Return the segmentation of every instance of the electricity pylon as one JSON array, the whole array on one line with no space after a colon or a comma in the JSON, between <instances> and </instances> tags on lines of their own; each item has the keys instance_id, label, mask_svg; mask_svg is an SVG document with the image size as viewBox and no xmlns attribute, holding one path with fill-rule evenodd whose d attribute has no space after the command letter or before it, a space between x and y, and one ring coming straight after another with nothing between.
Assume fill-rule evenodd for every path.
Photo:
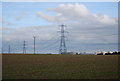
<instances>
[{"instance_id":1,"label":"electricity pylon","mask_svg":"<svg viewBox=\"0 0 120 81\"><path fill-rule=\"evenodd\" d=\"M62 25L64 24L60 25L61 29L60 33L61 33L60 39L60 43L59 54L63 54L67 53L67 49L65 41L65 34L66 30L65 32L64 27L67 25Z\"/></svg>"},{"instance_id":2,"label":"electricity pylon","mask_svg":"<svg viewBox=\"0 0 120 81\"><path fill-rule=\"evenodd\" d=\"M26 41L23 41L23 54L26 54Z\"/></svg>"}]
</instances>

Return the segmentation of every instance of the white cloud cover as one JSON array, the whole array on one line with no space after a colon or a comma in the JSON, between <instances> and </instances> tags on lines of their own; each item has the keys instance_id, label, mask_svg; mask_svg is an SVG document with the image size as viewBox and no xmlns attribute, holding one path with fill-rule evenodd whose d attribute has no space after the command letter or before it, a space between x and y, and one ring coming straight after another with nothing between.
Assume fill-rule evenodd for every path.
<instances>
[{"instance_id":1,"label":"white cloud cover","mask_svg":"<svg viewBox=\"0 0 120 81\"><path fill-rule=\"evenodd\" d=\"M16 16L16 21L19 21L24 18L24 17L28 15L26 12L22 12L22 13L19 14L21 15Z\"/></svg>"},{"instance_id":2,"label":"white cloud cover","mask_svg":"<svg viewBox=\"0 0 120 81\"><path fill-rule=\"evenodd\" d=\"M71 40L76 42L89 43L87 42L96 43L108 43L117 42L117 18L112 18L105 14L95 14L90 12L86 6L78 3L74 3L76 4L59 4L57 8L48 8L47 11L49 12L53 12L57 13L55 15L51 15L45 14L41 12L38 12L36 13L37 17L43 18L44 19L48 21L48 22L52 22L56 23L54 22L63 23L67 23L68 26L69 24L68 29L69 31L74 32L71 36L73 35L72 39ZM113 31L116 35L113 37L112 35L111 37ZM93 31L95 29L99 30L97 32ZM98 29L96 28L100 28L100 30ZM110 30L110 31L108 30L109 28ZM92 28L93 30L91 31ZM83 31L85 32L80 32ZM108 36L109 34L110 36ZM115 30L112 30L113 29ZM86 33L87 32L89 33ZM102 38L99 38L100 37ZM94 41L95 40L97 41Z\"/></svg>"},{"instance_id":3,"label":"white cloud cover","mask_svg":"<svg viewBox=\"0 0 120 81\"><path fill-rule=\"evenodd\" d=\"M0 23L4 22L3 21L2 17L1 19L0 17Z\"/></svg>"},{"instance_id":4,"label":"white cloud cover","mask_svg":"<svg viewBox=\"0 0 120 81\"><path fill-rule=\"evenodd\" d=\"M47 40L51 40L53 37L54 36L56 35L54 33L56 33L56 29L55 28L53 29L52 30L50 26L34 26L32 27L24 27L20 28L22 27L15 28L3 27L3 39L4 41L8 41L19 40L19 41L26 40L30 40L34 37L32 36L37 36L41 42L42 39L42 41ZM52 33L49 33L48 31L49 29Z\"/></svg>"},{"instance_id":5,"label":"white cloud cover","mask_svg":"<svg viewBox=\"0 0 120 81\"><path fill-rule=\"evenodd\" d=\"M37 17L43 18L44 19L50 22L58 22L73 21L78 21L89 22L94 23L109 24L114 24L116 23L115 19L111 18L108 16L104 14L99 15L91 13L90 12L85 5L79 4L80 3L76 3L74 4L59 4L57 8L49 8L48 11L50 12L54 12L57 14L54 16L50 15L42 13L43 12L36 12Z\"/></svg>"}]
</instances>

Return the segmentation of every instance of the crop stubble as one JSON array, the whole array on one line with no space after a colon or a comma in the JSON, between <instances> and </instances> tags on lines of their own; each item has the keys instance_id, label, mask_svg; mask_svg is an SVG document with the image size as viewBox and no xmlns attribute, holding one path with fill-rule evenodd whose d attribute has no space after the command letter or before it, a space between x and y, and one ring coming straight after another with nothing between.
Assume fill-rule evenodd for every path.
<instances>
[{"instance_id":1,"label":"crop stubble","mask_svg":"<svg viewBox=\"0 0 120 81\"><path fill-rule=\"evenodd\" d=\"M99 56L95 55L17 55L11 54L13 55L7 55L7 54L2 56L2 61L3 65L2 68L3 74L2 72L3 77L1 78L6 79L117 79L118 77L118 56L116 55Z\"/></svg>"}]
</instances>

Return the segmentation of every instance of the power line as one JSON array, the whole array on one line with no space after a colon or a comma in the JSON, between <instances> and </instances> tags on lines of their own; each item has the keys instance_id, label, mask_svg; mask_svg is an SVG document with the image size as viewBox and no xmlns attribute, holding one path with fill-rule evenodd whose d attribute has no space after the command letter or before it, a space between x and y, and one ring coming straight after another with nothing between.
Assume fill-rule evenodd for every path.
<instances>
[{"instance_id":1,"label":"power line","mask_svg":"<svg viewBox=\"0 0 120 81\"><path fill-rule=\"evenodd\" d=\"M46 50L56 45L59 41L57 41L59 40L55 41L51 43L50 43L45 46L40 49L42 49Z\"/></svg>"}]
</instances>

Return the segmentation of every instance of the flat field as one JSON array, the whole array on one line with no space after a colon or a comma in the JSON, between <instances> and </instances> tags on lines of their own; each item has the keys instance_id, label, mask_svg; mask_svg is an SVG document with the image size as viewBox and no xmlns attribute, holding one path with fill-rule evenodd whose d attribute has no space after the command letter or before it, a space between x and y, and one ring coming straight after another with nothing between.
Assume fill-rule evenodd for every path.
<instances>
[{"instance_id":1,"label":"flat field","mask_svg":"<svg viewBox=\"0 0 120 81\"><path fill-rule=\"evenodd\" d=\"M2 64L3 62L2 70L2 78L5 79L117 79L118 77L118 56L116 55L96 55L29 55L23 55L11 54L6 54L2 56Z\"/></svg>"}]
</instances>

